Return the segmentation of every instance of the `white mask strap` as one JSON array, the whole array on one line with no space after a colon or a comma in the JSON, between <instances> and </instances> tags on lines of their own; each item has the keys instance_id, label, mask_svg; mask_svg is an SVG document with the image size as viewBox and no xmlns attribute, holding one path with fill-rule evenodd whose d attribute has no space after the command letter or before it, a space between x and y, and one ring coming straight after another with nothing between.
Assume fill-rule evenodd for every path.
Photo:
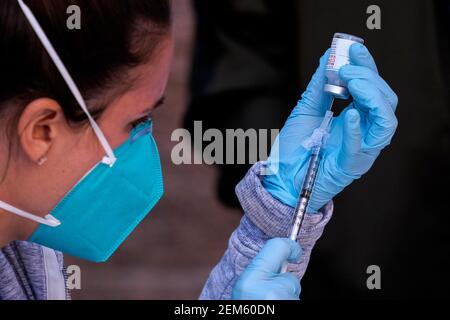
<instances>
[{"instance_id":1,"label":"white mask strap","mask_svg":"<svg viewBox=\"0 0 450 320\"><path fill-rule=\"evenodd\" d=\"M116 160L116 158L112 149L100 128L90 114L85 102L77 86L57 53L34 15L27 5L21 0L17 0L20 6L30 24L56 66L77 101L87 116L90 123L94 131L107 155L107 156L103 158L102 162L112 167Z\"/></svg>"},{"instance_id":2,"label":"white mask strap","mask_svg":"<svg viewBox=\"0 0 450 320\"><path fill-rule=\"evenodd\" d=\"M1 208L7 211L36 222L42 224L52 227L56 227L60 225L62 223L57 219L49 214L43 218L24 211L16 208L0 200L0 208Z\"/></svg>"}]
</instances>

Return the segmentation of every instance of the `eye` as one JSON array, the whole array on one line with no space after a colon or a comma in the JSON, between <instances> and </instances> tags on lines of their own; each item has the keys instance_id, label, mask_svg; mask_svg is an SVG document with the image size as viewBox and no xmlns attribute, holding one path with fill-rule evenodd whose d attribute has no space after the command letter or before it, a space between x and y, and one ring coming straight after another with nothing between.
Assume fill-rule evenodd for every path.
<instances>
[{"instance_id":1,"label":"eye","mask_svg":"<svg viewBox=\"0 0 450 320\"><path fill-rule=\"evenodd\" d=\"M159 107L164 104L165 99L166 98L162 97L154 104L154 106L148 109L147 110L148 113L144 116L141 118L134 121L130 123L131 129L132 130L139 126L141 124L152 120L153 118L153 111Z\"/></svg>"},{"instance_id":2,"label":"eye","mask_svg":"<svg viewBox=\"0 0 450 320\"><path fill-rule=\"evenodd\" d=\"M147 122L152 120L152 115L150 114L136 120L131 123L131 128L134 129L139 126L139 125Z\"/></svg>"}]
</instances>

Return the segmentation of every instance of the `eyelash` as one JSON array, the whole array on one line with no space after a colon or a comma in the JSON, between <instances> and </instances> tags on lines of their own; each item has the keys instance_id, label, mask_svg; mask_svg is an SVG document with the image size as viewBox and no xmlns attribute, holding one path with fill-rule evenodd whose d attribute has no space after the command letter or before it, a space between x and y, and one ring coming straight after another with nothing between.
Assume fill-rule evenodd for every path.
<instances>
[{"instance_id":1,"label":"eyelash","mask_svg":"<svg viewBox=\"0 0 450 320\"><path fill-rule=\"evenodd\" d=\"M131 125L132 129L134 129L139 126L139 125L148 121L152 120L152 115L150 114L148 115L147 115L139 119L132 122Z\"/></svg>"},{"instance_id":2,"label":"eyelash","mask_svg":"<svg viewBox=\"0 0 450 320\"><path fill-rule=\"evenodd\" d=\"M131 125L132 130L134 129L141 124L152 120L153 118L153 114L151 111L150 113L143 117L132 122ZM165 98L163 97L156 105L154 108L155 109L159 107L164 104L164 102Z\"/></svg>"}]
</instances>

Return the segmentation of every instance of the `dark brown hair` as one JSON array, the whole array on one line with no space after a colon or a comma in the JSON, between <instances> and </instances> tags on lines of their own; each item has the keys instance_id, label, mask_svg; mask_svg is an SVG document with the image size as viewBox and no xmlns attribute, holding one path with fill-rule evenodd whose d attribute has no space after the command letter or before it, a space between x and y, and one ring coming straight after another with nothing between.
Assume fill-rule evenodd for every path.
<instances>
[{"instance_id":1,"label":"dark brown hair","mask_svg":"<svg viewBox=\"0 0 450 320\"><path fill-rule=\"evenodd\" d=\"M108 102L110 92L130 84L127 70L150 59L163 35L170 31L170 0L25 0L35 15L87 101L97 101L89 106L97 116ZM76 102L56 68L26 19L16 0L0 0L0 122L0 134L5 134L5 118L10 125L13 120L5 115L15 114L17 120L25 107L32 100L42 97L52 98L60 103L69 122L74 123L81 123L87 119ZM81 30L69 30L66 25L68 17L67 8L71 5L77 5L81 10Z\"/></svg>"}]
</instances>

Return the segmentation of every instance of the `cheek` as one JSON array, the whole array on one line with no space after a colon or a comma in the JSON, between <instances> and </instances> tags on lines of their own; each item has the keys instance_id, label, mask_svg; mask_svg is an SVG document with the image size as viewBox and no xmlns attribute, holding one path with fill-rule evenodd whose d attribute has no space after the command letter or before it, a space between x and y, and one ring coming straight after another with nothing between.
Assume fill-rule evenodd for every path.
<instances>
[{"instance_id":1,"label":"cheek","mask_svg":"<svg viewBox=\"0 0 450 320\"><path fill-rule=\"evenodd\" d=\"M103 150L93 133L85 133L75 135L71 134L60 140L54 147L51 154L49 154L48 161L40 170L47 170L47 172L41 172L40 177L45 176L49 177L47 187L48 189L46 193L48 195L46 201L50 202L52 206L56 205L80 180L83 176L99 162L103 156Z\"/></svg>"},{"instance_id":2,"label":"cheek","mask_svg":"<svg viewBox=\"0 0 450 320\"><path fill-rule=\"evenodd\" d=\"M129 91L115 101L107 107L98 121L98 124L110 145L113 150L123 144L130 136L131 126L132 121L136 120L136 116L140 110L144 109L149 103L145 96L135 91Z\"/></svg>"},{"instance_id":3,"label":"cheek","mask_svg":"<svg viewBox=\"0 0 450 320\"><path fill-rule=\"evenodd\" d=\"M123 127L123 123L121 129L105 130L105 133L104 133L107 138L108 142L113 150L117 149L119 147L129 138L130 134L130 132L124 128ZM104 156L105 152L103 148L101 148Z\"/></svg>"},{"instance_id":4,"label":"cheek","mask_svg":"<svg viewBox=\"0 0 450 320\"><path fill-rule=\"evenodd\" d=\"M131 119L130 110L131 103L134 103L129 99L121 99L116 103L108 107L98 122L98 124L106 138L109 144L113 150L117 148L125 142L129 138L130 132L130 123ZM98 144L97 145L101 146L98 140L94 134L94 136L96 141L93 142ZM100 150L104 152L103 148Z\"/></svg>"},{"instance_id":5,"label":"cheek","mask_svg":"<svg viewBox=\"0 0 450 320\"><path fill-rule=\"evenodd\" d=\"M92 129L88 128L80 134L72 135L65 140L64 147L60 147L61 153L58 158L62 160L59 164L59 167L62 171L74 176L76 178L82 176L102 159L105 153L98 139Z\"/></svg>"}]
</instances>

